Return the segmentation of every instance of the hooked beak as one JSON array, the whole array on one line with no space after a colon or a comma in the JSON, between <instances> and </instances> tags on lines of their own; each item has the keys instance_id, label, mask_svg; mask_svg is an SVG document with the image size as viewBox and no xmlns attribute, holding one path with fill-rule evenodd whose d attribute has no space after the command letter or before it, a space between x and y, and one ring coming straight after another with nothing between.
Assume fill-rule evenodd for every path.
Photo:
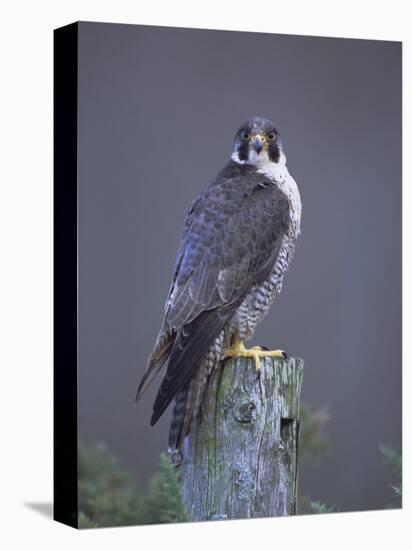
<instances>
[{"instance_id":1,"label":"hooked beak","mask_svg":"<svg viewBox=\"0 0 412 550\"><path fill-rule=\"evenodd\" d=\"M260 153L263 148L264 144L264 142L261 136L260 135L256 135L252 140L252 145L258 154Z\"/></svg>"}]
</instances>

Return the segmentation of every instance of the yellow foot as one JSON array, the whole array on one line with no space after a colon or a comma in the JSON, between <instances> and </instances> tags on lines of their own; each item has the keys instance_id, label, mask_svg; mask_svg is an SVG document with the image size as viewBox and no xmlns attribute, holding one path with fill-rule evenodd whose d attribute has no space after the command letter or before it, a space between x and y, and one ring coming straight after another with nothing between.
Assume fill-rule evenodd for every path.
<instances>
[{"instance_id":1,"label":"yellow foot","mask_svg":"<svg viewBox=\"0 0 412 550\"><path fill-rule=\"evenodd\" d=\"M249 349L245 348L243 342L240 340L236 339L232 347L227 350L225 354L225 358L234 357L244 357L253 358L255 362L255 367L258 372L261 368L260 358L267 357L288 358L285 352L281 350L264 350L260 347L256 346Z\"/></svg>"}]
</instances>

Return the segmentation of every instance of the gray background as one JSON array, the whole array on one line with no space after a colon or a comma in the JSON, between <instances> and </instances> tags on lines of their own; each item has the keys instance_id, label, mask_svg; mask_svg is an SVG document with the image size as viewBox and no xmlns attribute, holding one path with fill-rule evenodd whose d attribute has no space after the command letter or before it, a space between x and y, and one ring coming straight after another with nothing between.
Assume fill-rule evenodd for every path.
<instances>
[{"instance_id":1,"label":"gray background","mask_svg":"<svg viewBox=\"0 0 412 550\"><path fill-rule=\"evenodd\" d=\"M79 433L85 443L105 441L123 464L135 472L142 489L157 465L159 453L166 448L169 413L153 428L148 427L156 383L136 407L133 403L135 390L160 325L186 207L228 161L234 132L244 119L257 114L273 119L280 129L290 171L299 184L303 202L302 232L291 269L286 277L283 291L257 332L254 342L284 349L305 359L303 400L314 408L328 407L331 418L326 428L331 450L318 467L304 466L301 478L301 490L312 498L325 501L342 511L384 507L390 499L389 476L378 451L379 441L401 447L401 44L389 42L81 23L79 34Z\"/></svg>"}]
</instances>

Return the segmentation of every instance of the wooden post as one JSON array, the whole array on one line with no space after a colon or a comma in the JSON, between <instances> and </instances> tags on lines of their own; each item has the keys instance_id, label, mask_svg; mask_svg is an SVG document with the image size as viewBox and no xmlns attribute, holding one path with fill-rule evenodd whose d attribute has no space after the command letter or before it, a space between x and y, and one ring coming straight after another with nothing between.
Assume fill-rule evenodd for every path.
<instances>
[{"instance_id":1,"label":"wooden post","mask_svg":"<svg viewBox=\"0 0 412 550\"><path fill-rule=\"evenodd\" d=\"M296 514L297 480L297 455L299 424L299 400L303 375L303 360L294 358L284 359L264 358L259 376L252 360L242 358L227 360L211 377L203 404L201 417L197 419L184 443L180 468L183 487L183 499L189 521L250 518L292 515Z\"/></svg>"}]
</instances>

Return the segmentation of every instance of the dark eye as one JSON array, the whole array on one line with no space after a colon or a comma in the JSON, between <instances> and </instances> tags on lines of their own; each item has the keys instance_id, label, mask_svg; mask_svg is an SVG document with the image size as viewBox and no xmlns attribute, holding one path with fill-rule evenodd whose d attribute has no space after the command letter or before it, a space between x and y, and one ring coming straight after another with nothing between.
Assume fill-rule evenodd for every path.
<instances>
[{"instance_id":1,"label":"dark eye","mask_svg":"<svg viewBox=\"0 0 412 550\"><path fill-rule=\"evenodd\" d=\"M271 132L267 134L267 138L271 141L275 139L276 138L276 134L275 132Z\"/></svg>"},{"instance_id":2,"label":"dark eye","mask_svg":"<svg viewBox=\"0 0 412 550\"><path fill-rule=\"evenodd\" d=\"M247 140L249 140L250 136L250 133L249 132L245 130L246 131L242 131L241 135L242 139Z\"/></svg>"}]
</instances>

